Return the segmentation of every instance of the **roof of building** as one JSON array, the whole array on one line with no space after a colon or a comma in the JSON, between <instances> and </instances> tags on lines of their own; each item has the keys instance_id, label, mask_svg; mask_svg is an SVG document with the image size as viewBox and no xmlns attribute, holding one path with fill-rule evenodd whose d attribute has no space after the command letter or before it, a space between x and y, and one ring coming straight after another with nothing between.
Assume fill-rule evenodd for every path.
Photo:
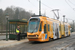
<instances>
[{"instance_id":1,"label":"roof of building","mask_svg":"<svg viewBox=\"0 0 75 50\"><path fill-rule=\"evenodd\" d=\"M13 19L11 20L7 20L10 22L23 22L27 23L27 21L25 20Z\"/></svg>"}]
</instances>

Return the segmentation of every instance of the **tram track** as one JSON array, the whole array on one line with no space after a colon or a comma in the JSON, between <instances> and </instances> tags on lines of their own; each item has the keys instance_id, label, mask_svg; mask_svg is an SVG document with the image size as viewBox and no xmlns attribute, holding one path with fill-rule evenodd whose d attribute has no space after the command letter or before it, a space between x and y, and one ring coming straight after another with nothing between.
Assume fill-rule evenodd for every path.
<instances>
[{"instance_id":1,"label":"tram track","mask_svg":"<svg viewBox=\"0 0 75 50\"><path fill-rule=\"evenodd\" d=\"M62 44L61 43L67 42L67 41L71 41L71 38L66 41L63 41L63 42L60 41L60 42L57 43L57 44L55 44L55 42L52 41L52 42L50 42L50 46L49 46L50 48L56 45ZM33 45L36 46L36 45L35 45L33 43L31 44L33 46ZM63 39L59 39L59 40L63 40ZM58 41L57 39L56 41ZM21 46L20 48L22 48ZM54 42L54 45L53 45ZM68 38L68 37L67 37ZM65 39L65 38L64 39ZM29 43L29 42L28 42ZM41 50L42 50L42 49Z\"/></svg>"},{"instance_id":2,"label":"tram track","mask_svg":"<svg viewBox=\"0 0 75 50\"><path fill-rule=\"evenodd\" d=\"M3 48L3 50L46 50L44 49L48 50L46 48L50 49L50 48L61 45L65 43L67 43L75 40L75 35L70 35L72 36L60 39L54 41L48 42L42 42L44 43L38 42L28 42L18 45L6 48ZM2 49L1 48L1 50L2 50Z\"/></svg>"},{"instance_id":3,"label":"tram track","mask_svg":"<svg viewBox=\"0 0 75 50\"><path fill-rule=\"evenodd\" d=\"M58 45L65 43L67 43L69 41L70 42L71 41L75 40L75 37L73 37L69 39L68 40L57 43L55 44L54 42L54 45L51 45L43 48L40 50L44 50L44 48L50 48L55 46ZM69 44L70 45L66 45L64 48L68 47L69 46L71 45ZM71 42L71 43L72 44L74 43ZM59 39L62 40L63 40L63 39ZM66 38L68 38L67 36ZM66 39L64 39L64 40L65 40Z\"/></svg>"}]
</instances>

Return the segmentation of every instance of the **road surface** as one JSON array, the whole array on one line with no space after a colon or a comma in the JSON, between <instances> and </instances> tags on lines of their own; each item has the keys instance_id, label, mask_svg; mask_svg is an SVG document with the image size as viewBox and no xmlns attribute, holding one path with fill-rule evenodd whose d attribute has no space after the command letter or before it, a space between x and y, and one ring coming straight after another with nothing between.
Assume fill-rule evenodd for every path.
<instances>
[{"instance_id":1,"label":"road surface","mask_svg":"<svg viewBox=\"0 0 75 50\"><path fill-rule=\"evenodd\" d=\"M64 48L64 50L65 50L65 48L69 49L68 50L70 49L71 50L75 48L75 44L74 46L75 40L75 34L71 34L71 36L69 37L67 37L60 39L49 42L42 42L44 43L40 42L28 42L18 45L5 48L1 48L0 50L58 50ZM69 48L70 46L72 48ZM68 47L68 48L67 48L67 47Z\"/></svg>"}]
</instances>

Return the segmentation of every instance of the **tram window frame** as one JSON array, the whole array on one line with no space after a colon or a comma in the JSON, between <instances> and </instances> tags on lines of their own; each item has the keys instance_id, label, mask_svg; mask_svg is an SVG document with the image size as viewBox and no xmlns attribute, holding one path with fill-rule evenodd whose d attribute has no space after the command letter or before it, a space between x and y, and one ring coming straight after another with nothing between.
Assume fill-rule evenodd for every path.
<instances>
[{"instance_id":1,"label":"tram window frame","mask_svg":"<svg viewBox=\"0 0 75 50\"><path fill-rule=\"evenodd\" d=\"M48 31L50 31L50 25L48 23Z\"/></svg>"},{"instance_id":2,"label":"tram window frame","mask_svg":"<svg viewBox=\"0 0 75 50\"><path fill-rule=\"evenodd\" d=\"M44 33L47 33L47 28L46 30L47 27L45 23L44 28Z\"/></svg>"},{"instance_id":3,"label":"tram window frame","mask_svg":"<svg viewBox=\"0 0 75 50\"><path fill-rule=\"evenodd\" d=\"M40 23L40 27L39 31L42 31L42 23Z\"/></svg>"}]
</instances>

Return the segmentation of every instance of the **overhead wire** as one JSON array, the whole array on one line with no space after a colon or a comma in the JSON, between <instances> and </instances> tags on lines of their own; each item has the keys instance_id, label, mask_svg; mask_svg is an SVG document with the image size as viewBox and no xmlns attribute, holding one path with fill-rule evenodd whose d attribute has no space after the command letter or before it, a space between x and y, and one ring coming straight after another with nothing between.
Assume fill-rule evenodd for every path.
<instances>
[{"instance_id":1,"label":"overhead wire","mask_svg":"<svg viewBox=\"0 0 75 50\"><path fill-rule=\"evenodd\" d=\"M42 2L40 3L50 9L54 9L51 7L50 7ZM36 1L40 2L38 0Z\"/></svg>"},{"instance_id":2,"label":"overhead wire","mask_svg":"<svg viewBox=\"0 0 75 50\"><path fill-rule=\"evenodd\" d=\"M30 2L35 8L36 6L32 3L30 1L30 0L27 1Z\"/></svg>"},{"instance_id":3,"label":"overhead wire","mask_svg":"<svg viewBox=\"0 0 75 50\"><path fill-rule=\"evenodd\" d=\"M42 2L43 5L51 9L54 9L50 7L43 3Z\"/></svg>"},{"instance_id":4,"label":"overhead wire","mask_svg":"<svg viewBox=\"0 0 75 50\"><path fill-rule=\"evenodd\" d=\"M75 11L71 5L67 2L67 0L64 1L69 5L70 9L71 8Z\"/></svg>"},{"instance_id":5,"label":"overhead wire","mask_svg":"<svg viewBox=\"0 0 75 50\"><path fill-rule=\"evenodd\" d=\"M51 9L54 9L52 8L41 2L42 4L43 5ZM32 5L36 7L33 3L30 2L30 0L28 0ZM39 0L37 0L37 1L38 1Z\"/></svg>"},{"instance_id":6,"label":"overhead wire","mask_svg":"<svg viewBox=\"0 0 75 50\"><path fill-rule=\"evenodd\" d=\"M71 4L75 6L74 2L73 4L70 0L68 0Z\"/></svg>"},{"instance_id":7,"label":"overhead wire","mask_svg":"<svg viewBox=\"0 0 75 50\"><path fill-rule=\"evenodd\" d=\"M47 5L41 2L42 4L43 5L50 9L54 9L51 7L50 7ZM75 11L69 3L65 0L66 3ZM27 0L34 6L36 6L34 4L29 1L31 0ZM60 14L64 15L61 13L60 13ZM70 20L69 18L66 19L69 19ZM72 18L71 21L72 20L73 20ZM37 1L38 1L39 0L37 0ZM70 3L70 0L69 1Z\"/></svg>"},{"instance_id":8,"label":"overhead wire","mask_svg":"<svg viewBox=\"0 0 75 50\"><path fill-rule=\"evenodd\" d=\"M65 0L68 5L75 11L69 3ZM48 6L43 3L42 2L43 5L49 8L54 9ZM66 18L66 19L73 20L73 19ZM59 14L64 15L62 13ZM63 17L63 16L62 15L62 17Z\"/></svg>"},{"instance_id":9,"label":"overhead wire","mask_svg":"<svg viewBox=\"0 0 75 50\"><path fill-rule=\"evenodd\" d=\"M66 19L72 20L74 19L72 19L68 18ZM74 21L75 21L75 20L74 20Z\"/></svg>"},{"instance_id":10,"label":"overhead wire","mask_svg":"<svg viewBox=\"0 0 75 50\"><path fill-rule=\"evenodd\" d=\"M40 3L50 9L54 9L53 8L47 5L42 2ZM40 2L38 0L36 1ZM56 15L55 14L55 16L56 16Z\"/></svg>"},{"instance_id":11,"label":"overhead wire","mask_svg":"<svg viewBox=\"0 0 75 50\"><path fill-rule=\"evenodd\" d=\"M69 3L65 0L66 3L75 11ZM68 18L66 19L72 20L74 19L70 19ZM71 1L69 0L68 0L69 2Z\"/></svg>"}]
</instances>

